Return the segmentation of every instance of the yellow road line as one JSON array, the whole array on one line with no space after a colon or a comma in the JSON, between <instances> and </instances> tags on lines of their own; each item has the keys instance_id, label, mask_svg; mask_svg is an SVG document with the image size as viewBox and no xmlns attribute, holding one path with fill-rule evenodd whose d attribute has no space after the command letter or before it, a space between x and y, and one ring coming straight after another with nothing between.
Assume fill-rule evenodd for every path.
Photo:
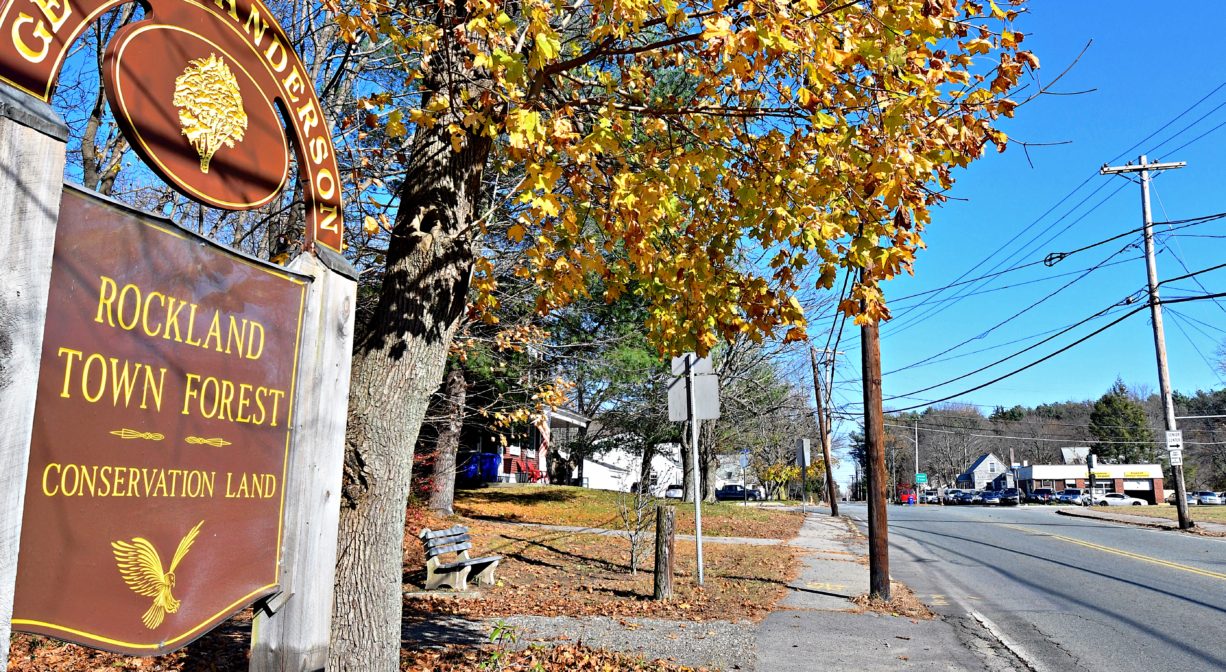
<instances>
[{"instance_id":1,"label":"yellow road line","mask_svg":"<svg viewBox=\"0 0 1226 672\"><path fill-rule=\"evenodd\" d=\"M1199 575L1226 581L1226 574L1215 572L1168 561L1097 544L1074 538L1039 531L1009 524L1000 524L1004 527L1025 532L1039 536L1044 536L1108 553Z\"/></svg>"}]
</instances>

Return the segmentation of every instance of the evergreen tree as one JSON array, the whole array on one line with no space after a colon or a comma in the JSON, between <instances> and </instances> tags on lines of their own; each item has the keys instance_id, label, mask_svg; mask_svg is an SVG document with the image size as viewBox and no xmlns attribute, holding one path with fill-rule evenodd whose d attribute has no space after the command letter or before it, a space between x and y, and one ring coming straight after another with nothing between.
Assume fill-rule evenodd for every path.
<instances>
[{"instance_id":1,"label":"evergreen tree","mask_svg":"<svg viewBox=\"0 0 1226 672\"><path fill-rule=\"evenodd\" d=\"M1153 460L1154 440L1143 405L1128 391L1121 379L1117 379L1108 392L1095 402L1090 418L1089 432L1100 442L1093 447L1091 452L1103 459L1114 461L1121 456L1127 464Z\"/></svg>"}]
</instances>

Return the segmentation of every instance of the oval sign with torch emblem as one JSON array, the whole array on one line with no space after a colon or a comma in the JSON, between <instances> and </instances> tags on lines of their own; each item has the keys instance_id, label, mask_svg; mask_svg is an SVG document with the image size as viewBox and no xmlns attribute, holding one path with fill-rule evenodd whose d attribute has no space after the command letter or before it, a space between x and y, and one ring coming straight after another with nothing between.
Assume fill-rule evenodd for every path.
<instances>
[{"instance_id":1,"label":"oval sign with torch emblem","mask_svg":"<svg viewBox=\"0 0 1226 672\"><path fill-rule=\"evenodd\" d=\"M288 173L288 145L277 110L254 79L263 73L252 73L213 40L182 27L156 24L140 26L119 36L108 46L103 74L112 110L140 155L180 188L203 202L226 209L252 209L268 203L282 188ZM154 62L148 56L158 54Z\"/></svg>"}]
</instances>

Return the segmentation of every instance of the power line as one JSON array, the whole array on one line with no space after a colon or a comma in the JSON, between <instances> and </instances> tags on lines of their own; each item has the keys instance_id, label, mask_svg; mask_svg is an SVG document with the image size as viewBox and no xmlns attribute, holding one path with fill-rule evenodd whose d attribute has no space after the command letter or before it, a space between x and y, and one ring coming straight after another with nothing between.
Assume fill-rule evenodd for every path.
<instances>
[{"instance_id":1,"label":"power line","mask_svg":"<svg viewBox=\"0 0 1226 672\"><path fill-rule=\"evenodd\" d=\"M1082 439L1067 439L984 434L925 428L921 426L918 430L936 433L949 434L978 438L1036 441L1064 443L1112 444L1151 445L1166 445L1164 441L1129 441ZM1207 446L1226 445L1226 442L1184 442L1184 445L1192 445ZM883 423L887 426L909 429L914 429L914 425L903 425L888 423Z\"/></svg>"},{"instance_id":2,"label":"power line","mask_svg":"<svg viewBox=\"0 0 1226 672\"><path fill-rule=\"evenodd\" d=\"M962 341L926 359L940 357L969 343L982 338L1054 297L1100 268L1114 257L1135 246L1135 241L1121 248L1096 265L1087 269L1075 278L1066 283L1059 288L1036 301L977 335ZM884 373L883 376L901 372L925 360L920 361Z\"/></svg>"},{"instance_id":3,"label":"power line","mask_svg":"<svg viewBox=\"0 0 1226 672\"><path fill-rule=\"evenodd\" d=\"M956 284L967 284L960 282L969 274L980 267L1012 244L1024 234L1057 209L1090 182L1098 174L1095 173L1086 178L1047 210L1007 241L956 278L951 285L935 290L938 294ZM1223 81L1183 110L1143 138L1111 159L1108 163L1116 161L1127 155L1165 130L1206 101L1219 91L1226 87L1226 81ZM1105 186L1104 182L1088 196L1058 219L1047 226L1045 230L1032 238L1021 248L1022 252L1041 236L1069 215ZM1224 103L1214 108L1194 121L1151 148L1150 153L1154 152L1180 135L1187 131L1221 107ZM1217 129L1219 125L1171 152L1177 151ZM994 270L1017 254L1017 252L992 268ZM1055 235L1059 236L1080 218ZM882 335L886 337L899 332L895 330ZM915 307L897 316L902 318ZM939 310L943 310L957 301L947 304ZM1120 190L1122 186L1107 197L1108 199ZM1100 206L1101 202L1090 211Z\"/></svg>"},{"instance_id":4,"label":"power line","mask_svg":"<svg viewBox=\"0 0 1226 672\"><path fill-rule=\"evenodd\" d=\"M943 382L903 394L889 396L883 400L888 401L900 398L909 398L913 395L922 393L966 378L998 365L1013 358L1051 341L1079 326L1104 315L1112 309L1122 304L1117 302L1050 336L1019 351L974 370ZM1226 262L1194 272L1160 281L1158 285L1187 278L1193 278L1198 275L1226 267ZM1222 294L1214 295L1207 294L1203 296L1191 297L1177 297L1167 301L1170 302L1189 299L1211 299ZM983 333L988 333L1021 314L1018 313ZM897 369L886 374L902 371L925 363L921 362ZM938 357L974 339L968 340L935 356ZM1055 294L1053 293L1022 311L1026 311Z\"/></svg>"},{"instance_id":5,"label":"power line","mask_svg":"<svg viewBox=\"0 0 1226 672\"><path fill-rule=\"evenodd\" d=\"M1118 324L1138 312L1147 309L1148 305L1141 305L1106 325L1075 341L1037 360L987 382L929 403L940 403L984 388L1006 379L1040 364L1076 346ZM1166 304L1208 299L1226 296L1226 292L1200 297L1192 297L1162 300L1160 303ZM898 409L891 412L901 412L923 407L927 404L920 404Z\"/></svg>"}]
</instances>

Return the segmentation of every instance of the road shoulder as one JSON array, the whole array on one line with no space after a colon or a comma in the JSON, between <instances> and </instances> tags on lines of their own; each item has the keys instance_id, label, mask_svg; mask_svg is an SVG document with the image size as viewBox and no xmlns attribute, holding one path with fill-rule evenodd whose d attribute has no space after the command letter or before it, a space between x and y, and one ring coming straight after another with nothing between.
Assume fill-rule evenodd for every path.
<instances>
[{"instance_id":1,"label":"road shoulder","mask_svg":"<svg viewBox=\"0 0 1226 672\"><path fill-rule=\"evenodd\" d=\"M1138 515L1131 515L1096 509L1092 509L1088 508L1062 508L1057 510L1057 514L1072 517L1092 519L1150 528L1179 531L1177 521L1164 518ZM1208 536L1226 537L1226 525L1205 521L1197 521L1191 532Z\"/></svg>"}]
</instances>

